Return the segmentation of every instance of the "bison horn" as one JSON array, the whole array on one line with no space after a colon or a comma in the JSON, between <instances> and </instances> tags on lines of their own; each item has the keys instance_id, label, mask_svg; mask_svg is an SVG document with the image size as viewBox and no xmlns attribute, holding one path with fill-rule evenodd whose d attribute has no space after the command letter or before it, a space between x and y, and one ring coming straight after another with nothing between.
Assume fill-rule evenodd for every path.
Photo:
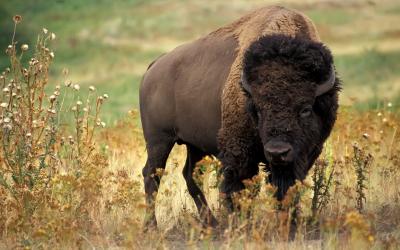
<instances>
[{"instance_id":1,"label":"bison horn","mask_svg":"<svg viewBox=\"0 0 400 250\"><path fill-rule=\"evenodd\" d=\"M251 94L251 90L250 86L247 82L246 77L244 71L242 71L241 78L241 84L243 88L247 93Z\"/></svg>"},{"instance_id":2,"label":"bison horn","mask_svg":"<svg viewBox=\"0 0 400 250\"><path fill-rule=\"evenodd\" d=\"M335 70L333 64L331 64L330 76L329 77L325 82L317 86L316 92L316 96L319 96L325 93L331 89L334 86L335 82Z\"/></svg>"}]
</instances>

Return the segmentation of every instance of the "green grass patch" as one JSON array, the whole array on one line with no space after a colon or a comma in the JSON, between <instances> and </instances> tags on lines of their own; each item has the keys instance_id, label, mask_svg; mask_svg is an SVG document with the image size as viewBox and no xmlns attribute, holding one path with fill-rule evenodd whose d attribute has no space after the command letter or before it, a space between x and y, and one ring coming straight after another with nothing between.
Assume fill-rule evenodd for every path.
<instances>
[{"instance_id":1,"label":"green grass patch","mask_svg":"<svg viewBox=\"0 0 400 250\"><path fill-rule=\"evenodd\" d=\"M340 55L335 57L335 62L337 69L346 85L368 85L373 88L379 85L380 82L384 82L396 77L400 77L400 51L383 52L372 49L373 50L368 50L356 55Z\"/></svg>"},{"instance_id":2,"label":"green grass patch","mask_svg":"<svg viewBox=\"0 0 400 250\"><path fill-rule=\"evenodd\" d=\"M328 25L346 25L352 22L358 18L357 12L356 14L351 11L346 10L342 9L312 9L314 10L305 11L305 13L312 19L315 24Z\"/></svg>"}]
</instances>

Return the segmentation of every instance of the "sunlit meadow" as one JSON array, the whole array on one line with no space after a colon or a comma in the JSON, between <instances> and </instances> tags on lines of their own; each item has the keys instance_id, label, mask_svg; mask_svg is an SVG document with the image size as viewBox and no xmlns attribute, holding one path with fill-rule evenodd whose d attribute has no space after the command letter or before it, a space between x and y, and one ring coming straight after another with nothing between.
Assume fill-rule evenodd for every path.
<instances>
[{"instance_id":1,"label":"sunlit meadow","mask_svg":"<svg viewBox=\"0 0 400 250\"><path fill-rule=\"evenodd\" d=\"M322 154L303 183L298 183L291 189L283 202L279 203L273 198L274 188L264 181L266 173L262 172L251 180L245 182L247 189L235 198L241 205L243 211L229 217L219 203L219 161L209 156L198 163L194 174L221 225L217 229L204 228L199 221L194 203L188 194L181 174L186 154L184 146L176 146L168 160L166 170L157 174L163 175L157 199L156 214L159 224L158 230L145 231L143 225L146 210L141 172L146 156L143 137L134 100L124 99L124 105L118 107L118 93L113 94L113 85L96 85L96 77L89 75L85 77L78 65L57 66L58 53L71 48L60 46L58 52L53 48L63 42L55 29L39 28L30 40L21 42L17 39L20 27L30 21L24 16L9 16L11 28L7 34L7 44L3 50L4 66L0 72L0 249L107 249L111 248L134 249L244 249L398 249L400 245L400 158L399 130L400 118L394 83L392 95L372 95L370 89L359 87L368 97L354 97L358 86L372 78L387 87L398 78L399 63L387 54L387 50L398 56L389 41L397 41L397 33L387 28L384 38L378 38L387 42L353 55L355 48L344 41L335 42L334 35L324 22L337 25L335 29L347 25L355 25L346 11L336 9L327 16L311 9L308 13L317 20L323 35L332 41L334 51L338 56L338 67L344 69L344 80L352 82L344 93L338 120ZM295 199L300 199L297 234L293 241L288 241L290 220L293 212ZM137 60L135 74L140 75L144 72L145 61ZM377 61L381 61L388 69L379 68L387 77L377 75L373 68L378 66ZM200 33L194 29L193 34L179 34L182 40ZM127 74L120 68L112 82L117 81L119 76ZM227 17L241 11L227 9ZM247 9L241 1L237 1L235 7ZM87 60L84 49L78 49L81 57ZM277 212L277 206L283 207L290 212ZM386 11L397 12L400 8L387 7ZM167 26L159 29L164 33L173 28ZM82 77L82 82L91 84L80 84L77 75ZM98 74L100 80L104 82L104 74ZM210 20L212 26L221 20ZM199 4L189 0L189 6ZM109 112L121 112L116 117ZM253 7L262 4L256 0ZM382 23L386 19L378 15ZM158 45L151 45L153 51ZM332 7L327 5L323 11Z\"/></svg>"}]
</instances>

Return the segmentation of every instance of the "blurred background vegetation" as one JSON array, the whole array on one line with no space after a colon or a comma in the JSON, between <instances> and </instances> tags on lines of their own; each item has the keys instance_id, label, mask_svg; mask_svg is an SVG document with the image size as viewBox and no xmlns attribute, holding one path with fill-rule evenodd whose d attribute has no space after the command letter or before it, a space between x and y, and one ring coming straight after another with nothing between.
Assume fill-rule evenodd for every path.
<instances>
[{"instance_id":1,"label":"blurred background vegetation","mask_svg":"<svg viewBox=\"0 0 400 250\"><path fill-rule=\"evenodd\" d=\"M220 0L113 0L50 0L17 0L9 1L1 0L0 9L0 66L2 70L10 64L3 50L8 46L13 27L12 16L16 14L22 15L24 19L18 28L17 40L20 44L27 43L32 46L36 43L32 39L44 27L57 34L55 44L55 62L51 73L53 85L62 84L64 80L61 72L65 68L69 69L69 79L83 87L93 85L101 92L106 93L110 96L110 100L103 113L105 121L112 124L126 115L129 110L138 107L138 87L142 76L150 62L162 53L167 52L179 45L200 37L240 17L247 12L257 7L272 4L278 4L303 11L315 22L322 39L332 50L335 56L337 68L344 82L341 104L364 110L378 108L390 102L394 107L399 107L400 101L400 17L400 2L396 0L365 1L359 0L335 0L327 1L309 0L305 1L239 0L226 1Z\"/></svg>"}]
</instances>

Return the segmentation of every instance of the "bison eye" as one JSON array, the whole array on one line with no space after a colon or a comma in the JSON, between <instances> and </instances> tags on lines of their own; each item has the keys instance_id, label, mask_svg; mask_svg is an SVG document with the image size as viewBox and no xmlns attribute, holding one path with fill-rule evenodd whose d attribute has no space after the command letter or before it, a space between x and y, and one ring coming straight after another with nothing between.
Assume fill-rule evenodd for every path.
<instances>
[{"instance_id":1,"label":"bison eye","mask_svg":"<svg viewBox=\"0 0 400 250\"><path fill-rule=\"evenodd\" d=\"M307 106L301 110L300 115L303 119L304 118L309 117L312 113L312 108L311 106Z\"/></svg>"}]
</instances>

